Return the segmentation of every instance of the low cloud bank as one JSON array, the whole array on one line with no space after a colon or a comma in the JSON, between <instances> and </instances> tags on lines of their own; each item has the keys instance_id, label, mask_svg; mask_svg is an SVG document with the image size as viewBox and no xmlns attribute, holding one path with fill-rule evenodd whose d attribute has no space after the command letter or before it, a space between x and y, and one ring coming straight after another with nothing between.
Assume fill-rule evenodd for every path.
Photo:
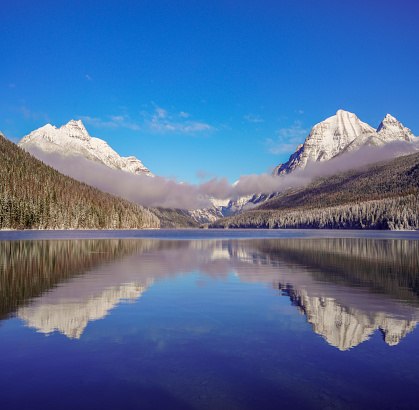
<instances>
[{"instance_id":1,"label":"low cloud bank","mask_svg":"<svg viewBox=\"0 0 419 410\"><path fill-rule=\"evenodd\" d=\"M29 152L37 158L64 174L109 193L123 197L133 202L146 206L157 206L171 208L192 209L196 209L209 206L209 202L201 198L199 192L198 187L193 185L180 183L160 177L153 178L141 175L135 175L123 171L111 169L101 164L89 161L82 157L64 157L57 153L46 153L32 147Z\"/></svg>"},{"instance_id":2,"label":"low cloud bank","mask_svg":"<svg viewBox=\"0 0 419 410\"><path fill-rule=\"evenodd\" d=\"M289 174L279 177L266 174L241 176L235 184L229 185L225 178L218 179L214 178L199 186L200 192L222 199L237 199L241 197L261 193L269 194L275 192L279 192L289 188L296 188L304 186L311 182L315 178L334 174L358 168L374 163L394 158L398 156L405 155L419 151L419 140L412 143L401 141L398 141L389 143L382 147L364 147L356 151L343 154L330 160L323 162L316 162L310 163L302 170L296 170Z\"/></svg>"},{"instance_id":3,"label":"low cloud bank","mask_svg":"<svg viewBox=\"0 0 419 410\"><path fill-rule=\"evenodd\" d=\"M190 210L208 207L212 204L204 197L210 196L220 199L229 199L236 200L241 197L256 194L278 192L290 188L302 187L317 177L330 175L361 167L371 163L379 162L418 151L419 145L417 141L413 143L399 141L390 143L382 147L365 147L357 151L344 154L328 161L308 164L305 169L296 171L282 177L277 177L267 174L241 176L236 183L230 185L226 178L220 178L216 177L199 185L193 185L186 183L180 183L160 177L151 178L146 176L129 174L123 171L113 170L103 165L89 161L81 157L64 157L56 153L46 153L34 148L30 149L30 153L52 167L64 174L102 190L122 197L145 206L155 206L186 209Z\"/></svg>"}]
</instances>

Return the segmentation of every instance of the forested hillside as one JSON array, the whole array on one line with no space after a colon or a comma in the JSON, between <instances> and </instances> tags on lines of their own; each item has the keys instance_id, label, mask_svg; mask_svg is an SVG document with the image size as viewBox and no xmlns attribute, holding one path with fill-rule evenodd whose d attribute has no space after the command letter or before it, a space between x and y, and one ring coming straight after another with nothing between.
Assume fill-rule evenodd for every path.
<instances>
[{"instance_id":1,"label":"forested hillside","mask_svg":"<svg viewBox=\"0 0 419 410\"><path fill-rule=\"evenodd\" d=\"M202 225L196 221L191 218L187 213L187 211L181 209L167 208L156 207L158 208L150 208L151 212L159 218L160 222L160 228L164 228L168 229L175 228L198 228Z\"/></svg>"},{"instance_id":2,"label":"forested hillside","mask_svg":"<svg viewBox=\"0 0 419 410\"><path fill-rule=\"evenodd\" d=\"M0 132L0 229L119 229L142 228L160 228L160 219L148 209L124 199L101 191L64 175L38 160L8 140Z\"/></svg>"},{"instance_id":3,"label":"forested hillside","mask_svg":"<svg viewBox=\"0 0 419 410\"><path fill-rule=\"evenodd\" d=\"M233 217L221 219L210 225L211 228L335 228L358 229L366 228L373 229L419 229L419 152L408 156L399 157L394 160L355 170L315 180L306 187L297 189L290 189L271 199L255 209Z\"/></svg>"}]
</instances>

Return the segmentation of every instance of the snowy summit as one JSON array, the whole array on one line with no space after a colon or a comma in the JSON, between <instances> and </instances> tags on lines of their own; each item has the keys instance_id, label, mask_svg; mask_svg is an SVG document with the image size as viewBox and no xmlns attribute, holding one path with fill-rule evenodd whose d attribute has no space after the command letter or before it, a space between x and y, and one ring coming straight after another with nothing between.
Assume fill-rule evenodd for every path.
<instances>
[{"instance_id":1,"label":"snowy summit","mask_svg":"<svg viewBox=\"0 0 419 410\"><path fill-rule=\"evenodd\" d=\"M48 153L58 153L64 156L81 156L88 160L100 163L110 168L124 171L130 173L143 175L153 177L154 175L144 166L140 160L133 156L127 157L121 157L103 140L91 137L84 126L81 120L78 121L72 120L66 124L57 129L57 127L48 124L32 132L28 135L24 136L18 144L22 148L28 151L31 148L36 148Z\"/></svg>"},{"instance_id":2,"label":"snowy summit","mask_svg":"<svg viewBox=\"0 0 419 410\"><path fill-rule=\"evenodd\" d=\"M356 150L364 146L381 146L393 141L401 140L411 142L417 139L412 135L411 130L405 127L388 113L376 130L369 125L361 121L355 114L342 110L338 110L336 114L317 124L313 128L303 144L299 145L286 163L278 165L273 171L272 175L281 175L291 172L296 169L304 169L308 162L326 161L340 154L347 152Z\"/></svg>"}]
</instances>

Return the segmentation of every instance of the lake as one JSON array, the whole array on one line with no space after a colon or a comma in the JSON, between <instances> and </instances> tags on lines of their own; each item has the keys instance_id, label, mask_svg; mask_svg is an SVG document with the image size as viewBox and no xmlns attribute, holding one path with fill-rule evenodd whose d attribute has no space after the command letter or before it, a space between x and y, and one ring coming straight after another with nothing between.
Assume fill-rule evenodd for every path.
<instances>
[{"instance_id":1,"label":"lake","mask_svg":"<svg viewBox=\"0 0 419 410\"><path fill-rule=\"evenodd\" d=\"M366 231L260 230L157 230L136 231L0 231L0 409L146 408L161 409L268 409L281 407L303 409L417 409L419 391L419 232Z\"/></svg>"}]
</instances>

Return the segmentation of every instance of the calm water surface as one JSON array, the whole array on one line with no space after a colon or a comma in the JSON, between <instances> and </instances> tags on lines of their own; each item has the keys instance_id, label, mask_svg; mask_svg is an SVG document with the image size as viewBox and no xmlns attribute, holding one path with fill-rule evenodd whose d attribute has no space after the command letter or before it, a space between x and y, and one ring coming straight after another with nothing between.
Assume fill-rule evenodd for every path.
<instances>
[{"instance_id":1,"label":"calm water surface","mask_svg":"<svg viewBox=\"0 0 419 410\"><path fill-rule=\"evenodd\" d=\"M290 408L394 409L417 408L419 396L419 334L416 328L419 320L419 232L288 231L146 231L0 232L0 409L113 408L249 409Z\"/></svg>"}]
</instances>

